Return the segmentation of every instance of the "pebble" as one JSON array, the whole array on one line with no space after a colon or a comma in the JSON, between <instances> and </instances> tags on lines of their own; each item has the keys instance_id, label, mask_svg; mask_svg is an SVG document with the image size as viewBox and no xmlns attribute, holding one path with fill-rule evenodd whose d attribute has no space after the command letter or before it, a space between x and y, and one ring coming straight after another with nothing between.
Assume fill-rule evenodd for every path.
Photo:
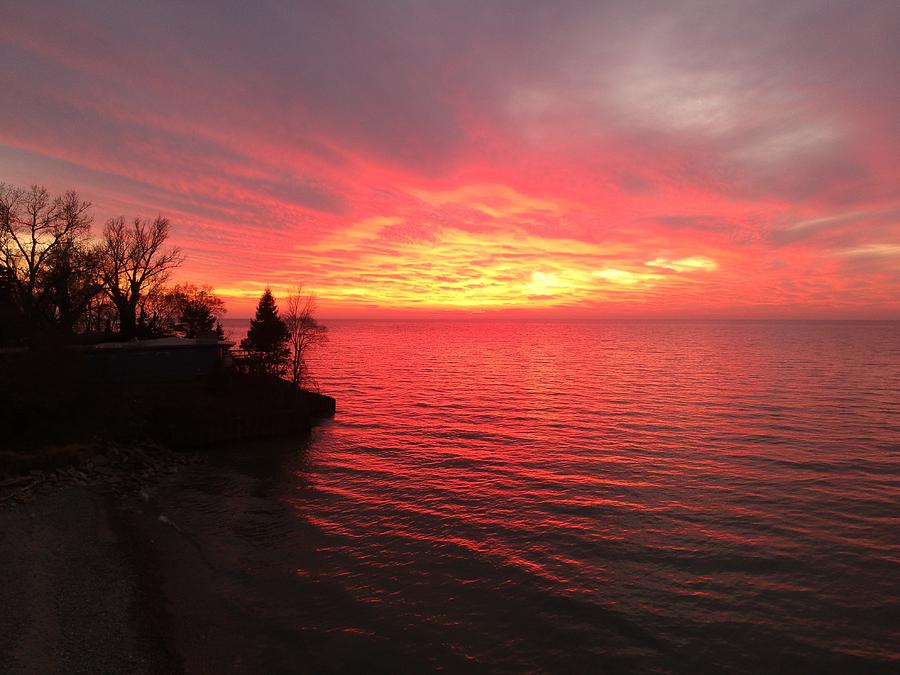
<instances>
[{"instance_id":1,"label":"pebble","mask_svg":"<svg viewBox=\"0 0 900 675\"><path fill-rule=\"evenodd\" d=\"M98 454L78 465L59 468L54 471L32 470L21 476L0 476L0 508L5 507L15 508L16 503L32 502L36 493L46 494L69 485L94 486L104 493L125 497L134 494L140 494L142 499L147 499L147 488L165 476L177 474L179 465L200 464L208 460L201 453L176 453L157 445L123 447L113 445L97 447ZM17 492L22 486L30 482L34 483L27 490Z\"/></svg>"}]
</instances>

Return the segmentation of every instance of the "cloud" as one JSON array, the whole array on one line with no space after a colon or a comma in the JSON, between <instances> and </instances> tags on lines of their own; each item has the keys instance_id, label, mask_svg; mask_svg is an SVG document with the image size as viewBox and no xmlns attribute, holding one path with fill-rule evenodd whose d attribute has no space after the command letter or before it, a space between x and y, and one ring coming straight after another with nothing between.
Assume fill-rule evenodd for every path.
<instances>
[{"instance_id":1,"label":"cloud","mask_svg":"<svg viewBox=\"0 0 900 675\"><path fill-rule=\"evenodd\" d=\"M846 249L840 252L842 255L858 257L873 258L891 258L897 260L900 264L900 244L877 243L875 244L868 244Z\"/></svg>"},{"instance_id":2,"label":"cloud","mask_svg":"<svg viewBox=\"0 0 900 675\"><path fill-rule=\"evenodd\" d=\"M326 310L356 303L391 305L596 307L631 301L639 312L722 305L737 314L756 304L841 312L862 305L892 315L900 311L896 278L853 261L893 258L874 253L898 240L900 127L898 88L900 5L874 0L864 6L806 0L795 2L565 3L401 2L375 6L357 3L205 2L165 4L88 0L82 3L34 2L9 5L0 24L0 85L9 104L0 108L0 179L79 188L98 205L99 215L167 213L190 259L183 272L241 299L267 282L314 285Z\"/></svg>"},{"instance_id":3,"label":"cloud","mask_svg":"<svg viewBox=\"0 0 900 675\"><path fill-rule=\"evenodd\" d=\"M674 260L670 260L659 258L645 262L646 266L662 268L677 272L713 271L719 268L715 260L702 256L690 256L690 257Z\"/></svg>"}]
</instances>

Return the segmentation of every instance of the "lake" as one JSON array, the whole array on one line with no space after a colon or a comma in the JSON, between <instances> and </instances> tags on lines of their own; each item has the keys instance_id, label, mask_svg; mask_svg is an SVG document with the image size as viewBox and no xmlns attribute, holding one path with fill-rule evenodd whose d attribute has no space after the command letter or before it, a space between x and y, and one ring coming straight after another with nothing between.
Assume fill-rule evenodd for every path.
<instances>
[{"instance_id":1,"label":"lake","mask_svg":"<svg viewBox=\"0 0 900 675\"><path fill-rule=\"evenodd\" d=\"M208 555L223 603L248 635L243 659L271 669L528 671L737 672L891 671L900 665L900 328L897 322L460 322L329 321L330 341L312 360L320 390L337 398L337 417L314 430L307 442L293 441L183 475L163 492L160 503ZM229 321L225 327L240 335L247 322Z\"/></svg>"}]
</instances>

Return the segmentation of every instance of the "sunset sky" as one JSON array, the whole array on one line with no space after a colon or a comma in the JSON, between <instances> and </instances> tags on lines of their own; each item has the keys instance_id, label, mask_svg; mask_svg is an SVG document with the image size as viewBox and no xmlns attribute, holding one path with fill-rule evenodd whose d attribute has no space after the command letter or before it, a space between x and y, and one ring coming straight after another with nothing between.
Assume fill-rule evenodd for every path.
<instances>
[{"instance_id":1,"label":"sunset sky","mask_svg":"<svg viewBox=\"0 0 900 675\"><path fill-rule=\"evenodd\" d=\"M900 1L790 2L484 2L41 2L0 0L0 88L0 181L43 184L55 192L74 187L95 205L95 231L112 215L168 216L187 259L178 278L210 285L227 300L230 316L247 316L265 285L278 295L299 284L319 296L322 317L444 315L475 311L504 316L653 317L900 318Z\"/></svg>"}]
</instances>

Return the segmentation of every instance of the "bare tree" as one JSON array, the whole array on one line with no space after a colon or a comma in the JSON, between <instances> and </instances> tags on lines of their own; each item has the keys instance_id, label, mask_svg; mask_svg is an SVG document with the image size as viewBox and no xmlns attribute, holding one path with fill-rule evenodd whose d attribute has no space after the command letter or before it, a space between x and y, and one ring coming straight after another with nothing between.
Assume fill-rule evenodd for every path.
<instances>
[{"instance_id":1,"label":"bare tree","mask_svg":"<svg viewBox=\"0 0 900 675\"><path fill-rule=\"evenodd\" d=\"M314 313L317 307L316 297L312 294L303 294L302 289L298 287L295 293L288 296L287 307L283 320L288 330L291 353L289 368L292 383L299 387L307 383L309 379L307 359L310 350L317 346L324 344L327 340L327 328L315 320Z\"/></svg>"},{"instance_id":2,"label":"bare tree","mask_svg":"<svg viewBox=\"0 0 900 675\"><path fill-rule=\"evenodd\" d=\"M95 247L88 246L85 242L71 241L57 247L47 258L46 269L42 270L40 285L49 300L47 312L52 320L63 334L69 335L75 332L76 328L84 328L87 322L87 314L95 299L102 295L102 288L97 270L98 254Z\"/></svg>"},{"instance_id":3,"label":"bare tree","mask_svg":"<svg viewBox=\"0 0 900 675\"><path fill-rule=\"evenodd\" d=\"M27 190L0 183L0 274L3 278L7 293L31 342L70 334L85 325L89 308L100 291L93 252L89 244L91 217L89 210L92 204L81 200L74 191L52 198L45 188L33 186Z\"/></svg>"},{"instance_id":4,"label":"bare tree","mask_svg":"<svg viewBox=\"0 0 900 675\"><path fill-rule=\"evenodd\" d=\"M121 217L110 219L104 228L100 259L100 274L104 289L118 311L120 335L126 340L136 336L140 327L147 319L144 303L159 295L172 269L180 264L183 260L180 250L176 248L163 249L170 232L169 219L158 217L151 222L136 218L130 225Z\"/></svg>"},{"instance_id":5,"label":"bare tree","mask_svg":"<svg viewBox=\"0 0 900 675\"><path fill-rule=\"evenodd\" d=\"M0 271L19 309L33 332L39 331L45 324L62 321L69 330L73 323L69 313L71 306L57 307L55 303L64 295L69 296L69 284L73 282L73 269L81 269L80 259L86 248L92 218L89 212L92 203L80 200L76 192L70 191L61 196L52 197L44 187L32 185L28 190L0 182Z\"/></svg>"},{"instance_id":6,"label":"bare tree","mask_svg":"<svg viewBox=\"0 0 900 675\"><path fill-rule=\"evenodd\" d=\"M102 291L90 298L75 328L79 331L97 334L103 334L107 338L112 339L113 328L117 320L117 311L107 294Z\"/></svg>"}]
</instances>

